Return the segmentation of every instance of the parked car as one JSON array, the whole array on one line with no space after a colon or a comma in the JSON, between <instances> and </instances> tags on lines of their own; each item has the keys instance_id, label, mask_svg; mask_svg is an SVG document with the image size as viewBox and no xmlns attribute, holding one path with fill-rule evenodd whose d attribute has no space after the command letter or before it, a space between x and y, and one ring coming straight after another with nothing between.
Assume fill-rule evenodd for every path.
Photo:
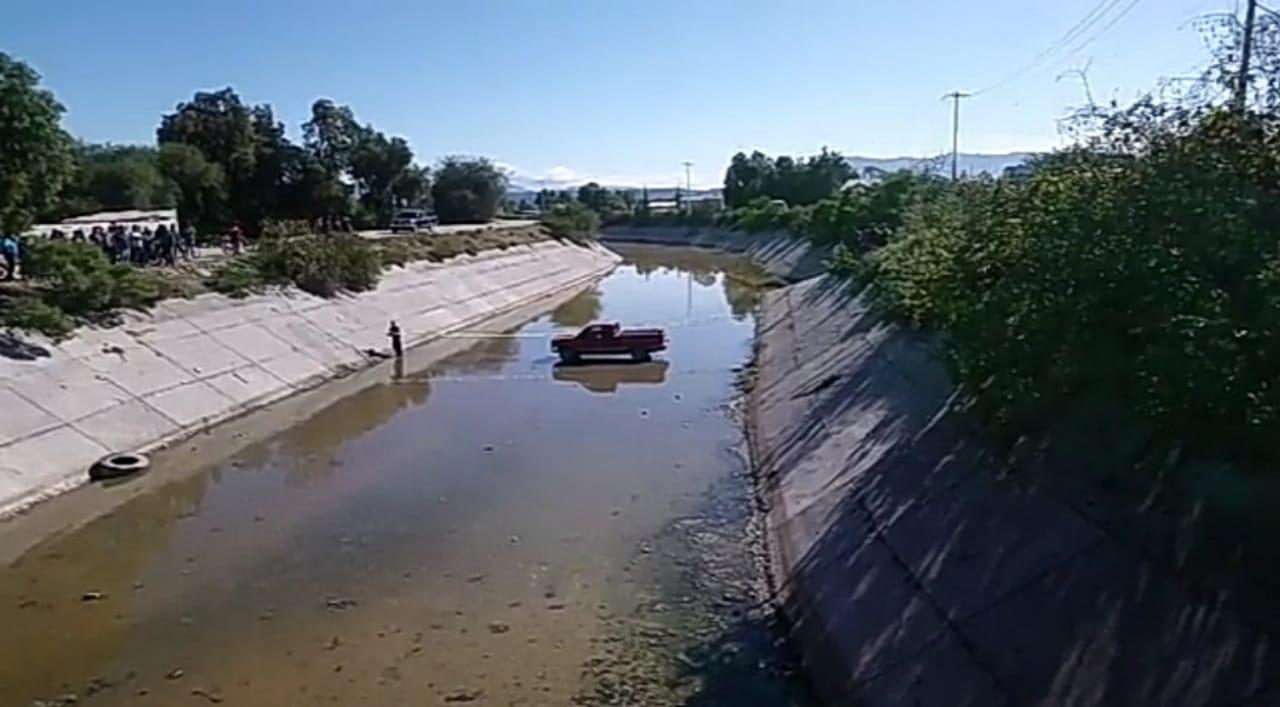
<instances>
[{"instance_id":1,"label":"parked car","mask_svg":"<svg viewBox=\"0 0 1280 707\"><path fill-rule=\"evenodd\" d=\"M435 215L423 209L400 209L393 216L390 223L389 230L394 233L402 232L415 233L422 231L429 232L437 225L437 219Z\"/></svg>"},{"instance_id":2,"label":"parked car","mask_svg":"<svg viewBox=\"0 0 1280 707\"><path fill-rule=\"evenodd\" d=\"M576 362L587 356L629 355L635 361L648 361L653 353L665 350L667 346L667 338L663 329L651 328L623 329L619 323L598 323L587 326L575 335L564 335L553 337L551 344L552 350L565 362Z\"/></svg>"}]
</instances>

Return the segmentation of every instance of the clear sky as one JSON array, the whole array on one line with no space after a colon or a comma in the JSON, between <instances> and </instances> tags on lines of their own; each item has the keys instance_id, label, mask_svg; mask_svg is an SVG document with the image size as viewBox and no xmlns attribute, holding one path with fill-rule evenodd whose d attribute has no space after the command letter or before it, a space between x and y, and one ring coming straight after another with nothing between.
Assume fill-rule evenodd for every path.
<instances>
[{"instance_id":1,"label":"clear sky","mask_svg":"<svg viewBox=\"0 0 1280 707\"><path fill-rule=\"evenodd\" d=\"M1098 7L1097 22L1030 70L963 104L962 150L973 152L1039 150L1061 144L1057 120L1084 99L1079 79L1057 77L1065 69L1085 65L1096 98L1130 99L1167 76L1188 74L1207 58L1191 20L1203 13L1234 10L1235 0L370 0L0 0L0 49L31 63L68 108L66 124L75 135L93 141L150 142L160 116L196 90L233 86L247 102L269 102L295 135L317 96L352 105L360 119L409 140L424 162L451 153L486 155L528 177L591 177L614 183L672 184L683 175L682 160L694 161L694 184L717 183L733 151L757 148L773 153L810 153L826 145L849 154L880 156L937 154L950 144L950 107L938 97L947 90L977 90L1018 72Z\"/></svg>"}]
</instances>

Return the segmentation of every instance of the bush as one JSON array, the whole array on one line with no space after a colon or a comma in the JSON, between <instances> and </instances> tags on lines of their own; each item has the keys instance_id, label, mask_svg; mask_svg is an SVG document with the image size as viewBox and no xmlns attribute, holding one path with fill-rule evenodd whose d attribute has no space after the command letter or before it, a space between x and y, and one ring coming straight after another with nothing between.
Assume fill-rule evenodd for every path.
<instances>
[{"instance_id":1,"label":"bush","mask_svg":"<svg viewBox=\"0 0 1280 707\"><path fill-rule=\"evenodd\" d=\"M1202 115L1118 116L1102 149L1066 151L1041 162L1026 180L964 183L909 208L899 234L868 258L871 275L888 303L916 323L945 332L957 376L1010 438L1043 428L1067 400L1098 394L1145 417L1166 441L1192 451L1235 461L1280 462L1280 391L1275 375L1280 357L1280 175L1280 121L1210 111Z\"/></svg>"},{"instance_id":2,"label":"bush","mask_svg":"<svg viewBox=\"0 0 1280 707\"><path fill-rule=\"evenodd\" d=\"M216 269L205 282L206 286L213 290L227 295L234 298L241 298L260 290L267 285L257 267L250 261L242 258L233 260Z\"/></svg>"},{"instance_id":3,"label":"bush","mask_svg":"<svg viewBox=\"0 0 1280 707\"><path fill-rule=\"evenodd\" d=\"M141 309L153 304L161 298L161 288L157 274L125 264L112 264L99 248L86 244L34 238L27 246L23 267L28 276L38 281L44 302L60 309L69 316L90 319L108 316L119 308Z\"/></svg>"},{"instance_id":4,"label":"bush","mask_svg":"<svg viewBox=\"0 0 1280 707\"><path fill-rule=\"evenodd\" d=\"M46 303L37 296L25 295L0 301L0 324L6 328L38 332L56 340L69 335L74 328L74 322L60 309Z\"/></svg>"},{"instance_id":5,"label":"bush","mask_svg":"<svg viewBox=\"0 0 1280 707\"><path fill-rule=\"evenodd\" d=\"M791 208L784 201L759 197L740 208L735 210L730 217L733 228L753 233L775 230L784 230L790 228L794 218Z\"/></svg>"},{"instance_id":6,"label":"bush","mask_svg":"<svg viewBox=\"0 0 1280 707\"><path fill-rule=\"evenodd\" d=\"M307 292L327 298L341 291L366 291L376 286L381 274L382 261L378 250L366 240L357 236L340 235L263 240L256 251L240 259L232 261L215 271L207 282L210 288L231 296L240 296L268 285L294 285Z\"/></svg>"},{"instance_id":7,"label":"bush","mask_svg":"<svg viewBox=\"0 0 1280 707\"><path fill-rule=\"evenodd\" d=\"M309 235L313 232L310 222L305 219L268 219L263 224L261 232L261 238L267 240Z\"/></svg>"},{"instance_id":8,"label":"bush","mask_svg":"<svg viewBox=\"0 0 1280 707\"><path fill-rule=\"evenodd\" d=\"M595 239L600 226L600 218L597 213L577 201L556 204L543 214L542 222L554 238L571 240L580 243Z\"/></svg>"}]
</instances>

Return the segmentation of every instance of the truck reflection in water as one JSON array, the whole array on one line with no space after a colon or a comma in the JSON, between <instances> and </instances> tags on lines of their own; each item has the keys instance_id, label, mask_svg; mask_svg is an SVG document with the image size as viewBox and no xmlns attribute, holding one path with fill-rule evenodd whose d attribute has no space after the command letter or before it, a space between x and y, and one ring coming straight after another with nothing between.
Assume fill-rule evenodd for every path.
<instances>
[{"instance_id":1,"label":"truck reflection in water","mask_svg":"<svg viewBox=\"0 0 1280 707\"><path fill-rule=\"evenodd\" d=\"M553 377L556 381L577 383L590 392L602 394L612 394L617 391L619 384L663 384L666 379L669 362L660 360L645 362L625 362L558 364L552 368Z\"/></svg>"}]
</instances>

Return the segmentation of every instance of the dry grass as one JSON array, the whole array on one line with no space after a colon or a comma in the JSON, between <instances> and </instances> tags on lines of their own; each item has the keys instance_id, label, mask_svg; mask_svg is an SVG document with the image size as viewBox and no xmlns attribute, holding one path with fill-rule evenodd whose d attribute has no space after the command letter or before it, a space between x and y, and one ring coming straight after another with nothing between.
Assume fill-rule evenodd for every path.
<instances>
[{"instance_id":1,"label":"dry grass","mask_svg":"<svg viewBox=\"0 0 1280 707\"><path fill-rule=\"evenodd\" d=\"M503 250L514 246L527 245L547 240L551 237L541 227L532 226L518 229L488 229L456 234L415 234L377 240L377 245L384 266L402 266L410 262L421 260L439 262L463 254L473 255L488 250Z\"/></svg>"}]
</instances>

